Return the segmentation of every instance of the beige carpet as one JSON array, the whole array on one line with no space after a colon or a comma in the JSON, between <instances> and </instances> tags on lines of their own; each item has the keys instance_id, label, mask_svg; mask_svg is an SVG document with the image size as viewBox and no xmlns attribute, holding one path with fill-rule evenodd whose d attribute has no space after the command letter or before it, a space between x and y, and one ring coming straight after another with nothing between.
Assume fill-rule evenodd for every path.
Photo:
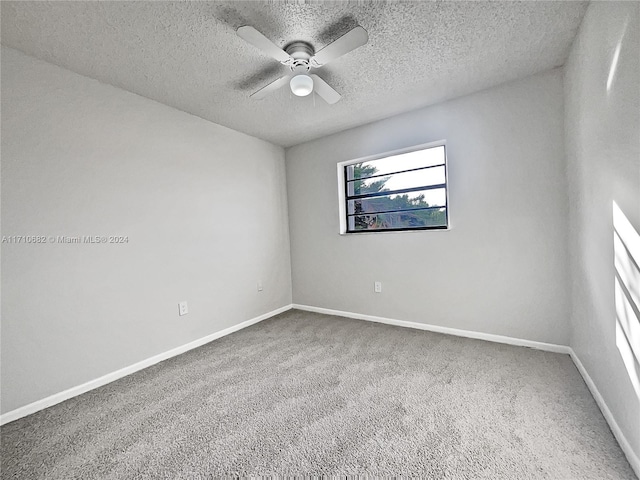
<instances>
[{"instance_id":1,"label":"beige carpet","mask_svg":"<svg viewBox=\"0 0 640 480\"><path fill-rule=\"evenodd\" d=\"M236 475L366 475L409 476L439 479L632 479L636 478L569 356L298 311L291 311L1 428L2 479L106 479L211 478Z\"/></svg>"}]
</instances>

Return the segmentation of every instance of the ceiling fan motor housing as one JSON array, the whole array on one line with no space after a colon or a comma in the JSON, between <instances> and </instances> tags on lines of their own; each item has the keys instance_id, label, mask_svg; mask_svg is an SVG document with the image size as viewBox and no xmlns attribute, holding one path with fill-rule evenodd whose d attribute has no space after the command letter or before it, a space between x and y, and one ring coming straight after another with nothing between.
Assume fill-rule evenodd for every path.
<instances>
[{"instance_id":1,"label":"ceiling fan motor housing","mask_svg":"<svg viewBox=\"0 0 640 480\"><path fill-rule=\"evenodd\" d=\"M300 41L292 43L285 48L286 53L293 59L289 65L292 71L298 74L302 74L308 72L310 69L310 65L309 60L315 53L313 48L310 44Z\"/></svg>"}]
</instances>

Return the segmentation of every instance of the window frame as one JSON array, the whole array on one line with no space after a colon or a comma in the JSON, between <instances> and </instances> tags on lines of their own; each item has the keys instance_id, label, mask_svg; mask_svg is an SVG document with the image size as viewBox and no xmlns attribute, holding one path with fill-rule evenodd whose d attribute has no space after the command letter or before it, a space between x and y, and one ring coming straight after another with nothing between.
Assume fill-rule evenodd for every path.
<instances>
[{"instance_id":1,"label":"window frame","mask_svg":"<svg viewBox=\"0 0 640 480\"><path fill-rule=\"evenodd\" d=\"M451 221L449 197L449 187L448 160L446 140L441 140L430 142L359 158L340 162L337 164L338 182L339 204L339 235L385 233L408 232L441 231L447 231L451 229ZM394 156L432 148L440 147L444 147L444 151L445 201L446 201L445 210L446 225L442 225L421 227L412 227L388 229L366 230L355 230L349 231L347 221L348 211L347 204L348 200L347 187L347 180L345 174L345 167L353 164L373 161ZM402 171L390 173L396 174Z\"/></svg>"}]
</instances>

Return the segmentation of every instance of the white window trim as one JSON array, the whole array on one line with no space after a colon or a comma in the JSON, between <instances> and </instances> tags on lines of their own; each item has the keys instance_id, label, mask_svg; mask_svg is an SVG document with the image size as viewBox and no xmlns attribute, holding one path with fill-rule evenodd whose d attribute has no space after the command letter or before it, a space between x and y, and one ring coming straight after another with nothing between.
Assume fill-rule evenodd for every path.
<instances>
[{"instance_id":1,"label":"white window trim","mask_svg":"<svg viewBox=\"0 0 640 480\"><path fill-rule=\"evenodd\" d=\"M444 231L448 231L452 229L451 213L449 201L449 175L446 143L445 139L432 142L426 143L413 146L349 160L340 162L337 165L338 188L339 202L339 235L351 235L353 232L347 232L345 187L344 184L344 167L352 164L375 160L383 158L441 146L445 146L446 195L446 200L448 224L446 228L434 229L401 230L397 231L367 231L355 233L354 235L381 234L390 234Z\"/></svg>"}]
</instances>

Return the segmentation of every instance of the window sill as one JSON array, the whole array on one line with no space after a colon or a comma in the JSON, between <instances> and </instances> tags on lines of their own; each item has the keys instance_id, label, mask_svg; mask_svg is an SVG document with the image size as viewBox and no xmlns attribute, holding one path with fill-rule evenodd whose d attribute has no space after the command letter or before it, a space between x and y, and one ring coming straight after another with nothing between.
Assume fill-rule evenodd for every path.
<instances>
[{"instance_id":1,"label":"window sill","mask_svg":"<svg viewBox=\"0 0 640 480\"><path fill-rule=\"evenodd\" d=\"M354 235L356 236L377 234L375 235L384 234L403 234L408 233L413 234L417 233L438 232L446 232L452 230L453 226L449 226L445 228L427 229L416 229L398 230L394 231L390 230L380 231L371 231L349 232L339 232L339 236L349 236Z\"/></svg>"}]
</instances>

